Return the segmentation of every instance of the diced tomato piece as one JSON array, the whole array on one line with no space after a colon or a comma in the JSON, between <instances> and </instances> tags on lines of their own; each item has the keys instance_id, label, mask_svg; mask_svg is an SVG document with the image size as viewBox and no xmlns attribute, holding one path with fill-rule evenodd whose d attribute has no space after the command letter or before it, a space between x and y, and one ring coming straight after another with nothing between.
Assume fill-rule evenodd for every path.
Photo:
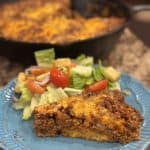
<instances>
[{"instance_id":1,"label":"diced tomato piece","mask_svg":"<svg viewBox=\"0 0 150 150\"><path fill-rule=\"evenodd\" d=\"M58 87L62 87L63 88L69 86L69 82L70 84L69 80L69 76L63 72L57 69L58 68L53 68L52 70L51 68L50 75L50 79L53 84Z\"/></svg>"},{"instance_id":2,"label":"diced tomato piece","mask_svg":"<svg viewBox=\"0 0 150 150\"><path fill-rule=\"evenodd\" d=\"M95 83L91 85L87 88L87 91L95 93L100 92L102 90L106 89L108 84L108 81L106 80L102 80L100 81Z\"/></svg>"},{"instance_id":3,"label":"diced tomato piece","mask_svg":"<svg viewBox=\"0 0 150 150\"><path fill-rule=\"evenodd\" d=\"M42 87L34 81L30 80L27 81L27 86L29 90L33 93L36 93L41 94L45 92L45 88L43 87Z\"/></svg>"}]
</instances>

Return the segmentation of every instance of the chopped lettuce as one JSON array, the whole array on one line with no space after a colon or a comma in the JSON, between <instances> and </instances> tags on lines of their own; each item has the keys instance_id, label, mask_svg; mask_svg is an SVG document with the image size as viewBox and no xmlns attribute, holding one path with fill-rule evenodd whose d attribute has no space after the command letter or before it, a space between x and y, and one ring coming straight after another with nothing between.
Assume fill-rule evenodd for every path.
<instances>
[{"instance_id":1,"label":"chopped lettuce","mask_svg":"<svg viewBox=\"0 0 150 150\"><path fill-rule=\"evenodd\" d=\"M109 81L108 84L108 89L113 90L117 89L120 90L120 86L119 82L113 82Z\"/></svg>"},{"instance_id":2,"label":"chopped lettuce","mask_svg":"<svg viewBox=\"0 0 150 150\"><path fill-rule=\"evenodd\" d=\"M89 66L89 65L93 65L94 64L94 60L93 57L87 56L83 54L82 54L76 58L77 63L80 65Z\"/></svg>"},{"instance_id":3,"label":"chopped lettuce","mask_svg":"<svg viewBox=\"0 0 150 150\"><path fill-rule=\"evenodd\" d=\"M81 65L90 66L88 65L93 65L94 59L93 61L93 57L88 57L86 58L79 63Z\"/></svg>"},{"instance_id":4,"label":"chopped lettuce","mask_svg":"<svg viewBox=\"0 0 150 150\"><path fill-rule=\"evenodd\" d=\"M86 66L78 65L72 69L72 72L77 74L83 77L90 77L92 74L92 67L90 66Z\"/></svg>"},{"instance_id":5,"label":"chopped lettuce","mask_svg":"<svg viewBox=\"0 0 150 150\"><path fill-rule=\"evenodd\" d=\"M13 108L17 110L23 109L23 114L22 119L24 120L28 120L31 116L32 114L31 109L29 104L31 103L32 96L33 96L31 92L29 91L26 85L25 81L17 80L17 82L16 87L21 95L18 99L18 101L13 103Z\"/></svg>"},{"instance_id":6,"label":"chopped lettuce","mask_svg":"<svg viewBox=\"0 0 150 150\"><path fill-rule=\"evenodd\" d=\"M55 58L55 54L54 49L46 49L48 50L43 50L37 51L33 54L35 54L35 58L38 66L45 67L49 67L52 62Z\"/></svg>"},{"instance_id":7,"label":"chopped lettuce","mask_svg":"<svg viewBox=\"0 0 150 150\"><path fill-rule=\"evenodd\" d=\"M27 120L31 117L32 113L31 108L30 106L26 106L23 111L23 115L22 118L23 120Z\"/></svg>"},{"instance_id":8,"label":"chopped lettuce","mask_svg":"<svg viewBox=\"0 0 150 150\"><path fill-rule=\"evenodd\" d=\"M49 86L47 87L48 93L48 99L49 97L48 102L51 103L52 103L56 101L60 98L57 92L57 89L53 87Z\"/></svg>"},{"instance_id":9,"label":"chopped lettuce","mask_svg":"<svg viewBox=\"0 0 150 150\"><path fill-rule=\"evenodd\" d=\"M44 92L41 96L40 100L38 105L44 105L49 103L48 100L49 98L50 100L52 96L50 96L52 95L48 93L50 92Z\"/></svg>"},{"instance_id":10,"label":"chopped lettuce","mask_svg":"<svg viewBox=\"0 0 150 150\"><path fill-rule=\"evenodd\" d=\"M49 91L47 91L41 95L41 96L40 100L39 105L42 105L52 103L64 98L68 97L64 90L61 88L55 88L51 86L48 86L47 89Z\"/></svg>"},{"instance_id":11,"label":"chopped lettuce","mask_svg":"<svg viewBox=\"0 0 150 150\"><path fill-rule=\"evenodd\" d=\"M79 89L83 89L85 85L86 81L86 78L79 75L75 73L73 73L72 76L72 88Z\"/></svg>"},{"instance_id":12,"label":"chopped lettuce","mask_svg":"<svg viewBox=\"0 0 150 150\"><path fill-rule=\"evenodd\" d=\"M39 104L40 105L44 105L50 103L56 102L59 98L56 93L52 88L49 93L49 91L48 91L42 94L41 97Z\"/></svg>"},{"instance_id":13,"label":"chopped lettuce","mask_svg":"<svg viewBox=\"0 0 150 150\"><path fill-rule=\"evenodd\" d=\"M21 94L17 101L13 103L13 108L17 110L24 109L28 103L30 103L32 98L32 94L28 89L25 82L26 81L18 80L17 81L15 89L17 89L17 91Z\"/></svg>"},{"instance_id":14,"label":"chopped lettuce","mask_svg":"<svg viewBox=\"0 0 150 150\"><path fill-rule=\"evenodd\" d=\"M82 89L86 86L93 84L95 81L92 75L89 77L84 77L76 73L72 73L72 81L71 79L72 83L72 86L70 86L74 89Z\"/></svg>"},{"instance_id":15,"label":"chopped lettuce","mask_svg":"<svg viewBox=\"0 0 150 150\"><path fill-rule=\"evenodd\" d=\"M86 55L84 54L82 54L80 55L76 58L77 59L75 60L79 63L86 58Z\"/></svg>"},{"instance_id":16,"label":"chopped lettuce","mask_svg":"<svg viewBox=\"0 0 150 150\"><path fill-rule=\"evenodd\" d=\"M34 109L37 105L38 107L40 96L39 94L36 94L32 97L30 107L31 108L31 112L33 112Z\"/></svg>"},{"instance_id":17,"label":"chopped lettuce","mask_svg":"<svg viewBox=\"0 0 150 150\"><path fill-rule=\"evenodd\" d=\"M17 102L15 103L19 103L15 105L18 106L16 105L21 105L22 102L22 106L26 103L30 102L32 97L32 93L30 91L27 87L25 82L23 81L19 81L18 79L16 86L19 90L21 94L21 95Z\"/></svg>"},{"instance_id":18,"label":"chopped lettuce","mask_svg":"<svg viewBox=\"0 0 150 150\"><path fill-rule=\"evenodd\" d=\"M87 78L85 84L86 85L90 85L94 83L95 81L92 75L91 77Z\"/></svg>"},{"instance_id":19,"label":"chopped lettuce","mask_svg":"<svg viewBox=\"0 0 150 150\"><path fill-rule=\"evenodd\" d=\"M99 66L94 67L93 70L93 76L95 80L95 81L99 81L103 79L104 79L103 72L103 67L99 65Z\"/></svg>"},{"instance_id":20,"label":"chopped lettuce","mask_svg":"<svg viewBox=\"0 0 150 150\"><path fill-rule=\"evenodd\" d=\"M82 93L82 90L78 89L70 88L64 88L64 91L70 96L80 94Z\"/></svg>"},{"instance_id":21,"label":"chopped lettuce","mask_svg":"<svg viewBox=\"0 0 150 150\"><path fill-rule=\"evenodd\" d=\"M59 99L65 98L69 97L68 96L62 88L58 88L57 90L56 88L56 91L59 97Z\"/></svg>"},{"instance_id":22,"label":"chopped lettuce","mask_svg":"<svg viewBox=\"0 0 150 150\"><path fill-rule=\"evenodd\" d=\"M119 72L112 67L105 67L104 71L103 69L103 74L105 78L113 82L118 80L120 77L120 72Z\"/></svg>"}]
</instances>

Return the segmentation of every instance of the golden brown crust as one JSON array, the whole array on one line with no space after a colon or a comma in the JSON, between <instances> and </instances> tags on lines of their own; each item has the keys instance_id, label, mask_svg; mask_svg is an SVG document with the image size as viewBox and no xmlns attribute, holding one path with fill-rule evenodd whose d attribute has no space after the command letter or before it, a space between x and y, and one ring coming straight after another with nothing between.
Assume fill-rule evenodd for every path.
<instances>
[{"instance_id":1,"label":"golden brown crust","mask_svg":"<svg viewBox=\"0 0 150 150\"><path fill-rule=\"evenodd\" d=\"M0 7L1 12L0 15L0 36L7 39L16 40L27 42L54 43L66 43L79 40L83 40L88 38L97 36L105 33L111 30L120 26L124 22L124 18L114 17L106 18L98 17L94 17L89 19L85 18L78 14L74 12L70 9L70 0L36 0L36 2L31 0L23 0L19 2L15 2L11 4L5 4ZM92 24L92 29L91 27Z\"/></svg>"},{"instance_id":2,"label":"golden brown crust","mask_svg":"<svg viewBox=\"0 0 150 150\"><path fill-rule=\"evenodd\" d=\"M87 139L91 140L102 141L107 141L124 143L128 143L135 140L139 140L140 136L140 129L143 118L138 111L133 108L124 102L124 98L119 91L112 91L108 92L106 91L96 95L89 96L83 95L75 96L58 102L50 105L40 106L35 108L34 115L34 128L37 135L42 137L49 136L55 136L62 135L72 137L78 137Z\"/></svg>"}]
</instances>

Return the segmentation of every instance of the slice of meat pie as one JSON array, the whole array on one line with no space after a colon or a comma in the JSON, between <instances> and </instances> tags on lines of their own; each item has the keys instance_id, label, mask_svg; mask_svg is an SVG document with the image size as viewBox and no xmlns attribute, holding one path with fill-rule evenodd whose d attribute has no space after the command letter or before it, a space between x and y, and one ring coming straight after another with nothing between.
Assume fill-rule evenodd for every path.
<instances>
[{"instance_id":1,"label":"slice of meat pie","mask_svg":"<svg viewBox=\"0 0 150 150\"><path fill-rule=\"evenodd\" d=\"M113 142L128 143L132 141L139 140L140 138L140 129L143 118L138 111L126 103L125 104L124 98L121 92L115 90L113 91L104 91L99 94L95 95L91 95L85 94L80 95L71 97L52 104L40 106L36 107L34 111L34 128L37 135L42 137L55 136L63 135L63 136L87 139L89 140L104 141Z\"/></svg>"}]
</instances>

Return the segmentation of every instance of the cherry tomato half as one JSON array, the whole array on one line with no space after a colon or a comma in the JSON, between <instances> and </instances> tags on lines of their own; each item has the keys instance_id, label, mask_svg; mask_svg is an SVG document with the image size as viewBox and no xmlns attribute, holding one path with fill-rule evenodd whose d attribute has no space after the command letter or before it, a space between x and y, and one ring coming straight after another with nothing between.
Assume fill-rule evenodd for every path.
<instances>
[{"instance_id":1,"label":"cherry tomato half","mask_svg":"<svg viewBox=\"0 0 150 150\"><path fill-rule=\"evenodd\" d=\"M106 89L108 84L108 81L106 80L102 80L100 81L95 83L91 85L87 88L87 91L96 93L101 91L102 90Z\"/></svg>"},{"instance_id":2,"label":"cherry tomato half","mask_svg":"<svg viewBox=\"0 0 150 150\"><path fill-rule=\"evenodd\" d=\"M62 87L63 88L69 86L69 76L63 72L55 68L54 68L50 70L50 79L53 84L58 87Z\"/></svg>"}]
</instances>

